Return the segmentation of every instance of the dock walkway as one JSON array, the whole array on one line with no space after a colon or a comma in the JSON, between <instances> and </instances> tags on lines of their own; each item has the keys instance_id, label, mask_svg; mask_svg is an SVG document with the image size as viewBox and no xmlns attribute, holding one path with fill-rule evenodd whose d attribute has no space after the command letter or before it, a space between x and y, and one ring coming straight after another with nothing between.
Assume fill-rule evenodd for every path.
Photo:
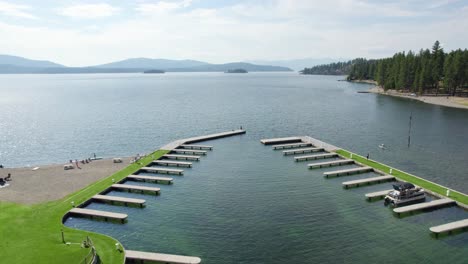
<instances>
[{"instance_id":1,"label":"dock walkway","mask_svg":"<svg viewBox=\"0 0 468 264\"><path fill-rule=\"evenodd\" d=\"M313 147L309 148L303 148L291 150L287 150L283 151L284 156L285 155L289 155L305 153L315 152L319 152L325 150L322 148L318 148Z\"/></svg>"},{"instance_id":2,"label":"dock walkway","mask_svg":"<svg viewBox=\"0 0 468 264\"><path fill-rule=\"evenodd\" d=\"M277 138L265 139L261 139L260 142L265 145L271 145L282 144L293 143L297 143L302 142L302 139L299 137L285 137L283 138Z\"/></svg>"},{"instance_id":3,"label":"dock walkway","mask_svg":"<svg viewBox=\"0 0 468 264\"><path fill-rule=\"evenodd\" d=\"M310 169L326 167L337 166L346 165L355 163L354 160L350 159L341 159L343 160L338 160L326 162L314 163L308 164L308 166Z\"/></svg>"},{"instance_id":4,"label":"dock walkway","mask_svg":"<svg viewBox=\"0 0 468 264\"><path fill-rule=\"evenodd\" d=\"M443 199L439 199L428 202L415 204L407 206L397 208L393 209L394 212L398 214L405 213L407 213L421 210L431 208L446 206L455 204L455 201L451 199L447 198Z\"/></svg>"},{"instance_id":5,"label":"dock walkway","mask_svg":"<svg viewBox=\"0 0 468 264\"><path fill-rule=\"evenodd\" d=\"M185 155L171 154L167 154L162 156L165 157L163 158L178 160L190 160L199 161L201 157L200 156L192 155Z\"/></svg>"},{"instance_id":6,"label":"dock walkway","mask_svg":"<svg viewBox=\"0 0 468 264\"><path fill-rule=\"evenodd\" d=\"M103 218L107 221L109 219L111 219L120 220L123 224L126 218L127 220L128 215L126 214L109 212L107 211L96 210L80 208L74 208L69 211L69 213L74 214L89 216L94 217L99 217Z\"/></svg>"},{"instance_id":7,"label":"dock walkway","mask_svg":"<svg viewBox=\"0 0 468 264\"><path fill-rule=\"evenodd\" d=\"M365 197L369 200L376 198L381 198L386 196L389 192L393 190L394 189L389 189L387 190L379 191L365 194Z\"/></svg>"},{"instance_id":8,"label":"dock walkway","mask_svg":"<svg viewBox=\"0 0 468 264\"><path fill-rule=\"evenodd\" d=\"M139 170L141 170L149 172L158 173L169 174L173 174L182 175L184 171L185 170L177 169L160 168L158 167L143 167Z\"/></svg>"},{"instance_id":9,"label":"dock walkway","mask_svg":"<svg viewBox=\"0 0 468 264\"><path fill-rule=\"evenodd\" d=\"M301 156L294 157L294 158L296 162L303 161L311 160L324 159L338 157L338 154L336 153L326 153L322 154L318 154Z\"/></svg>"},{"instance_id":10,"label":"dock walkway","mask_svg":"<svg viewBox=\"0 0 468 264\"><path fill-rule=\"evenodd\" d=\"M385 176L381 176L356 180L344 182L342 183L345 188L355 187L358 186L366 184L378 183L395 180L395 178L394 176L386 175Z\"/></svg>"},{"instance_id":11,"label":"dock walkway","mask_svg":"<svg viewBox=\"0 0 468 264\"><path fill-rule=\"evenodd\" d=\"M197 257L185 256L177 255L173 255L157 253L128 250L125 250L125 255L126 259L145 261L152 261L160 263L183 264L199 264L201 261L201 259Z\"/></svg>"},{"instance_id":12,"label":"dock walkway","mask_svg":"<svg viewBox=\"0 0 468 264\"><path fill-rule=\"evenodd\" d=\"M206 155L207 153L207 151L205 150L201 150L185 149L174 149L170 152L182 154L200 155Z\"/></svg>"},{"instance_id":13,"label":"dock walkway","mask_svg":"<svg viewBox=\"0 0 468 264\"><path fill-rule=\"evenodd\" d=\"M135 180L152 181L157 183L160 182L164 182L170 184L172 184L173 180L173 178L161 177L152 176L136 175L130 175L126 177L128 178L126 179Z\"/></svg>"},{"instance_id":14,"label":"dock walkway","mask_svg":"<svg viewBox=\"0 0 468 264\"><path fill-rule=\"evenodd\" d=\"M466 219L465 219L449 223L437 226L432 227L431 226L430 231L436 234L436 236L441 233L449 232L461 229L463 229L463 230L468 227L468 218Z\"/></svg>"},{"instance_id":15,"label":"dock walkway","mask_svg":"<svg viewBox=\"0 0 468 264\"><path fill-rule=\"evenodd\" d=\"M189 138L177 140L170 143L160 148L162 150L172 150L177 148L181 146L182 145L186 145L198 142L216 139L226 137L237 135L245 134L247 130L239 129L238 130L234 130L225 132L212 134L208 135Z\"/></svg>"},{"instance_id":16,"label":"dock walkway","mask_svg":"<svg viewBox=\"0 0 468 264\"><path fill-rule=\"evenodd\" d=\"M124 203L125 205L132 204L138 205L142 207L144 205L145 201L144 199L139 199L123 197L106 195L95 195L91 198L94 200L102 201L117 202Z\"/></svg>"},{"instance_id":17,"label":"dock walkway","mask_svg":"<svg viewBox=\"0 0 468 264\"><path fill-rule=\"evenodd\" d=\"M203 145L192 145L184 144L179 147L181 147L187 149L197 149L201 150L205 149L208 150L212 150L213 148L213 146Z\"/></svg>"},{"instance_id":18,"label":"dock walkway","mask_svg":"<svg viewBox=\"0 0 468 264\"><path fill-rule=\"evenodd\" d=\"M336 176L336 177L341 176L364 173L369 172L371 172L375 170L371 167L365 166L366 167L361 167L348 169L340 170L325 172L323 173L325 177L329 177Z\"/></svg>"},{"instance_id":19,"label":"dock walkway","mask_svg":"<svg viewBox=\"0 0 468 264\"><path fill-rule=\"evenodd\" d=\"M273 148L274 150L287 149L293 148L306 147L310 147L314 146L310 143L289 143L291 144L286 144L274 145Z\"/></svg>"},{"instance_id":20,"label":"dock walkway","mask_svg":"<svg viewBox=\"0 0 468 264\"><path fill-rule=\"evenodd\" d=\"M167 166L184 167L192 167L193 162L183 162L179 161L163 160L155 160L151 163L157 164L155 165Z\"/></svg>"},{"instance_id":21,"label":"dock walkway","mask_svg":"<svg viewBox=\"0 0 468 264\"><path fill-rule=\"evenodd\" d=\"M114 184L110 187L117 189L129 190L129 191L133 190L137 191L141 191L142 193L146 191L149 192L154 192L155 194L159 194L161 188L142 186L135 185L119 184Z\"/></svg>"}]
</instances>

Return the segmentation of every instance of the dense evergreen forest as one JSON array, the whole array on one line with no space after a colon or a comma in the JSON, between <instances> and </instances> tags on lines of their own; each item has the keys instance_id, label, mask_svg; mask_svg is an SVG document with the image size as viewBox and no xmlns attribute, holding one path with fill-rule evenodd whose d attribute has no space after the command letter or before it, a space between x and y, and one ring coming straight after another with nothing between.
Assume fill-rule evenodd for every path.
<instances>
[{"instance_id":1,"label":"dense evergreen forest","mask_svg":"<svg viewBox=\"0 0 468 264\"><path fill-rule=\"evenodd\" d=\"M343 72L343 74L348 74L347 80L373 80L386 90L391 89L405 90L409 92L421 94L429 94L468 95L468 49L461 50L461 49L445 53L438 40L436 41L431 50L427 49L422 49L417 53L410 51L406 53L402 52L396 53L394 57L374 60L369 60L362 58L357 59L343 63L335 63L326 65L322 65L304 69L301 73L306 74L329 74L325 71L336 72Z\"/></svg>"}]
</instances>

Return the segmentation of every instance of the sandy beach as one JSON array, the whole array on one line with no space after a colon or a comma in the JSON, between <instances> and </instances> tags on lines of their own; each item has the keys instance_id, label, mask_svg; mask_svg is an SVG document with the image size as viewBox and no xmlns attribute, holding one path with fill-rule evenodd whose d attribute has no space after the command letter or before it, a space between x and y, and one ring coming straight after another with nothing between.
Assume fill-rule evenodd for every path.
<instances>
[{"instance_id":1,"label":"sandy beach","mask_svg":"<svg viewBox=\"0 0 468 264\"><path fill-rule=\"evenodd\" d=\"M72 193L81 189L98 180L106 177L124 168L129 165L132 158L122 158L123 163L113 163L112 159L97 160L86 164L79 164L81 169L64 170L64 164L36 166L40 168L34 171L32 167L24 168L6 168L0 169L0 177L5 178L10 172L12 180L8 181L9 186L0 189L0 201L6 201L24 204L33 204L60 199Z\"/></svg>"},{"instance_id":2,"label":"sandy beach","mask_svg":"<svg viewBox=\"0 0 468 264\"><path fill-rule=\"evenodd\" d=\"M449 96L451 97L439 96L422 96L412 95L409 93L402 93L395 90L391 90L385 91L380 87L376 86L368 90L369 92L378 94L387 95L416 100L431 104L457 108L468 109L468 98L462 97L457 97Z\"/></svg>"}]
</instances>

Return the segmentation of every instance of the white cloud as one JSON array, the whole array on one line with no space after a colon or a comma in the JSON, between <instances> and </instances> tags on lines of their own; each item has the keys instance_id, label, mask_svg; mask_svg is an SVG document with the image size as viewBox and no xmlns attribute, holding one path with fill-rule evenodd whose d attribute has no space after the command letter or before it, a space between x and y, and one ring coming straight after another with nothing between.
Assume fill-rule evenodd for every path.
<instances>
[{"instance_id":1,"label":"white cloud","mask_svg":"<svg viewBox=\"0 0 468 264\"><path fill-rule=\"evenodd\" d=\"M75 18L83 18L87 19L107 17L111 16L119 12L121 8L114 7L108 4L102 3L100 4L84 4L74 5L62 8L58 10L60 15Z\"/></svg>"},{"instance_id":2,"label":"white cloud","mask_svg":"<svg viewBox=\"0 0 468 264\"><path fill-rule=\"evenodd\" d=\"M135 8L136 11L142 14L147 15L166 13L179 9L188 7L192 4L192 0L184 0L182 1L171 2L165 1L160 1L156 3L151 3L153 4L148 3L138 4Z\"/></svg>"},{"instance_id":3,"label":"white cloud","mask_svg":"<svg viewBox=\"0 0 468 264\"><path fill-rule=\"evenodd\" d=\"M12 4L8 2L0 1L0 14L2 14L13 17L17 17L31 19L37 19L37 17L27 12L32 7L25 5Z\"/></svg>"}]
</instances>

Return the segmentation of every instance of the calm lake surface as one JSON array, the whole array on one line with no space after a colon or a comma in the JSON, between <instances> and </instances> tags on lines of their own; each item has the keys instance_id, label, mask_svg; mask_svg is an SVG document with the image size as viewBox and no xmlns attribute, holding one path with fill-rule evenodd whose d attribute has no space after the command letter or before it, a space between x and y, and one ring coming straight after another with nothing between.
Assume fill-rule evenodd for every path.
<instances>
[{"instance_id":1,"label":"calm lake surface","mask_svg":"<svg viewBox=\"0 0 468 264\"><path fill-rule=\"evenodd\" d=\"M145 209L94 204L88 207L129 214L128 224L122 225L74 218L67 221L66 225L108 234L118 239L129 249L199 256L207 263L293 263L340 262L353 263L386 262L466 263L468 256L468 233L437 240L430 237L428 227L465 218L468 213L454 207L397 219L380 201L371 203L365 201L363 194L389 188L390 183L346 190L341 187L341 182L366 176L359 176L324 179L322 173L330 169L308 170L305 162L295 163L293 159L260 144L260 138L308 135L363 155L369 153L371 158L463 192L468 193L468 111L431 105L416 101L371 94L357 94L358 90L365 90L370 86L336 81L344 77L322 76L303 76L292 73L251 73L242 75L217 73L175 73L159 75L125 74L67 75L0 75L0 163L12 167L62 162L89 157L94 153L104 157L127 156L153 151L172 140L234 129L242 125L247 131L246 135L206 142L216 148L181 177L174 176L176 182L169 186L161 185L162 193L159 197L125 193L117 195L147 199L147 205ZM407 147L409 115L413 112L411 147ZM382 143L388 146L385 151L377 147Z\"/></svg>"}]
</instances>

